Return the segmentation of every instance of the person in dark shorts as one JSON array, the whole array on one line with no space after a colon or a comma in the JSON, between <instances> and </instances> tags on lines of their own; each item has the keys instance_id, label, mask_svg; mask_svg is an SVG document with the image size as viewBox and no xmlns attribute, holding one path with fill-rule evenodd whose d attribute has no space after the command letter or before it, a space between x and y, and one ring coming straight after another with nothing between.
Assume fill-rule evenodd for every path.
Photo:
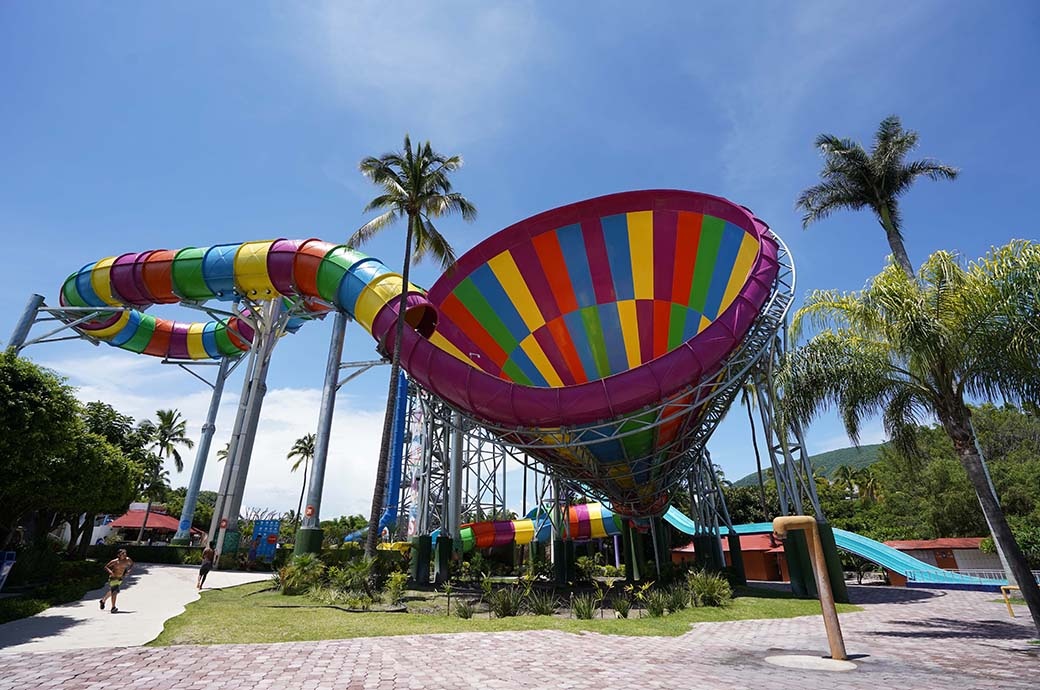
<instances>
[{"instance_id":1,"label":"person in dark shorts","mask_svg":"<svg viewBox=\"0 0 1040 690\"><path fill-rule=\"evenodd\" d=\"M116 600L124 577L129 573L135 563L129 558L125 549L118 549L117 558L113 559L106 564L105 569L109 576L109 590L100 601L100 609L105 610L106 600L111 599L111 613L117 613Z\"/></svg>"},{"instance_id":2,"label":"person in dark shorts","mask_svg":"<svg viewBox=\"0 0 1040 690\"><path fill-rule=\"evenodd\" d=\"M212 570L215 557L215 550L216 542L212 540L204 550L202 556L202 562L197 582L197 589L201 591L208 573Z\"/></svg>"}]
</instances>

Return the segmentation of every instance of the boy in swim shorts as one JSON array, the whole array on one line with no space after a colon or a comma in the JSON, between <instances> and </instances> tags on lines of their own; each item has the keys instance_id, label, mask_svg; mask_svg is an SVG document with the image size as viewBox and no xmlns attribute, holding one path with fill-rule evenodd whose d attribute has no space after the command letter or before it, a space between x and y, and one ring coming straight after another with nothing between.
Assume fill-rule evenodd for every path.
<instances>
[{"instance_id":1,"label":"boy in swim shorts","mask_svg":"<svg viewBox=\"0 0 1040 690\"><path fill-rule=\"evenodd\" d=\"M111 613L117 613L116 600L119 591L124 577L129 573L135 563L129 558L125 549L118 549L117 558L113 559L106 564L105 569L109 576L109 590L100 601L100 609L105 610L106 600L111 599Z\"/></svg>"}]
</instances>

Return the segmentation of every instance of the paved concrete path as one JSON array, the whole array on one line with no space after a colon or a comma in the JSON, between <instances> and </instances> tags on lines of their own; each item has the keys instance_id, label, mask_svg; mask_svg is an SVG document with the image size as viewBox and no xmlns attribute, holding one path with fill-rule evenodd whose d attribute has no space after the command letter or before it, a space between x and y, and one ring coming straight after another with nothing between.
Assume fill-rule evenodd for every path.
<instances>
[{"instance_id":1,"label":"paved concrete path","mask_svg":"<svg viewBox=\"0 0 1040 690\"><path fill-rule=\"evenodd\" d=\"M186 604L199 599L199 594L195 587L199 567L152 564L136 564L118 596L118 613L112 614L108 609L100 611L99 600L108 587L87 593L81 601L50 608L35 616L0 625L0 655L7 653L110 647L123 647L143 645L158 636L167 620L182 613ZM270 573L253 573L214 571L207 576L206 589L217 589L270 578ZM5 663L0 658L0 668Z\"/></svg>"},{"instance_id":2,"label":"paved concrete path","mask_svg":"<svg viewBox=\"0 0 1040 690\"><path fill-rule=\"evenodd\" d=\"M785 668L766 663L766 656L804 654L822 656L828 650L820 617L696 624L688 634L673 638L632 638L551 631L393 637L278 644L195 646L68 651L64 653L0 655L0 690L60 687L66 690L92 690L118 686L142 690L164 688L410 690L421 688L491 690L525 688L611 690L618 688L722 688L825 690L840 688L927 690L970 688L1036 690L1040 671L1040 649L1026 642L1035 635L1021 606L1018 619L1010 619L996 594L853 587L853 599L867 607L864 612L841 615L847 646L857 668L843 673Z\"/></svg>"}]
</instances>

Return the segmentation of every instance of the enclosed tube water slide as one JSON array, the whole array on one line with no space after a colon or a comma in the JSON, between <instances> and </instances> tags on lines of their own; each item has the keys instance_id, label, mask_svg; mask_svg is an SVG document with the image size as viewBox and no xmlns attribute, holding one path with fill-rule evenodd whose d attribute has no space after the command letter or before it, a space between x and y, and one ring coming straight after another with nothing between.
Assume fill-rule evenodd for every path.
<instances>
[{"instance_id":1,"label":"enclosed tube water slide","mask_svg":"<svg viewBox=\"0 0 1040 690\"><path fill-rule=\"evenodd\" d=\"M69 276L62 290L62 305L100 308L98 317L76 325L82 333L124 349L162 357L191 360L232 355L248 350L251 332L243 317L183 325L150 316L141 309L157 303L249 300L302 299L316 311L340 309L370 332L385 355L400 347L402 365L412 379L466 415L627 516L661 515L668 506L670 489L683 479L693 461L690 450L705 442L744 374L779 325L775 314L765 327L763 316L774 302L781 244L765 224L742 207L719 197L688 191L652 190L613 194L543 212L492 235L465 254L427 293L410 285L405 302L407 327L401 344L393 341L402 278L377 260L350 249L315 240L280 240L128 254L103 259ZM735 372L726 368L740 355L743 369Z\"/></svg>"}]
</instances>

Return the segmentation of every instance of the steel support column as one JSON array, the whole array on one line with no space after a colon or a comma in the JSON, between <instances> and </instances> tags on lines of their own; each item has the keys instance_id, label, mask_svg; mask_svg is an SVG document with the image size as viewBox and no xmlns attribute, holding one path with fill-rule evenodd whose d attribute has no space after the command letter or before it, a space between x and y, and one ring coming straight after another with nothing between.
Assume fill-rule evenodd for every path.
<instances>
[{"instance_id":1,"label":"steel support column","mask_svg":"<svg viewBox=\"0 0 1040 690\"><path fill-rule=\"evenodd\" d=\"M309 474L307 497L301 527L298 531L295 546L295 554L312 553L320 553L322 541L322 534L319 515L337 391L340 365L345 337L345 330L348 317L342 312L336 312L330 343L315 442L315 453Z\"/></svg>"},{"instance_id":2,"label":"steel support column","mask_svg":"<svg viewBox=\"0 0 1040 690\"><path fill-rule=\"evenodd\" d=\"M213 383L210 403L197 448L196 456L176 534L173 540L173 544L186 544L190 542L190 531L212 440L216 427L215 423L226 379L229 373L230 360L224 356L220 361L216 377Z\"/></svg>"}]
</instances>

